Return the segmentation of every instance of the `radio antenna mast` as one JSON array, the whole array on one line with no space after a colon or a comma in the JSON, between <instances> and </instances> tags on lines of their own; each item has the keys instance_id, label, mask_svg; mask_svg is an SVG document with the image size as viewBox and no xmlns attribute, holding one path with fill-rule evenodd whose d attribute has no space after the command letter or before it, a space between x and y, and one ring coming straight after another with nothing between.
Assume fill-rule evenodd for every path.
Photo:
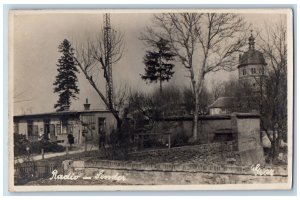
<instances>
[{"instance_id":1,"label":"radio antenna mast","mask_svg":"<svg viewBox=\"0 0 300 200\"><path fill-rule=\"evenodd\" d=\"M104 23L104 56L105 64L104 75L106 79L106 97L109 103L109 109L112 109L114 105L113 103L114 101L113 85L112 70L112 39L111 32L112 30L110 26L110 15L109 13L105 13L103 16Z\"/></svg>"}]
</instances>

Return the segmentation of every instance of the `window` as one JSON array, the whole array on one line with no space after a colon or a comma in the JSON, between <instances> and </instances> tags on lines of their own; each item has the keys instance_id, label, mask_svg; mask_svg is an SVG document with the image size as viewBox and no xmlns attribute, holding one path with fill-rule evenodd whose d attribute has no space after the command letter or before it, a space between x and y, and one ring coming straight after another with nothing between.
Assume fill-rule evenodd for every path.
<instances>
[{"instance_id":1,"label":"window","mask_svg":"<svg viewBox=\"0 0 300 200\"><path fill-rule=\"evenodd\" d=\"M252 74L256 74L256 68L251 68L251 72Z\"/></svg>"},{"instance_id":2,"label":"window","mask_svg":"<svg viewBox=\"0 0 300 200\"><path fill-rule=\"evenodd\" d=\"M67 120L63 120L62 123L62 130L61 134L68 134L68 121Z\"/></svg>"},{"instance_id":3,"label":"window","mask_svg":"<svg viewBox=\"0 0 300 200\"><path fill-rule=\"evenodd\" d=\"M61 124L56 124L56 129L57 135L61 135Z\"/></svg>"},{"instance_id":4,"label":"window","mask_svg":"<svg viewBox=\"0 0 300 200\"><path fill-rule=\"evenodd\" d=\"M62 133L60 134L67 134L67 125L66 124L62 124Z\"/></svg>"},{"instance_id":5,"label":"window","mask_svg":"<svg viewBox=\"0 0 300 200\"><path fill-rule=\"evenodd\" d=\"M248 74L246 73L246 69L243 69L242 73L243 71L243 75L244 75Z\"/></svg>"},{"instance_id":6,"label":"window","mask_svg":"<svg viewBox=\"0 0 300 200\"><path fill-rule=\"evenodd\" d=\"M49 136L51 140L54 139L56 139L55 134L55 125L53 124L49 124Z\"/></svg>"},{"instance_id":7,"label":"window","mask_svg":"<svg viewBox=\"0 0 300 200\"><path fill-rule=\"evenodd\" d=\"M31 140L38 140L39 135L38 132L38 127L37 125L33 125L33 121L28 121L27 123L27 127L28 139Z\"/></svg>"}]
</instances>

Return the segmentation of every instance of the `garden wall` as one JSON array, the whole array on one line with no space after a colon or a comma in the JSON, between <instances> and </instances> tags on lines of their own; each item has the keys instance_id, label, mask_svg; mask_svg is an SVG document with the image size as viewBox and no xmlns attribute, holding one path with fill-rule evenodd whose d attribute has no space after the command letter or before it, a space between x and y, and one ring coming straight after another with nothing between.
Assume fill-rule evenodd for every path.
<instances>
[{"instance_id":1,"label":"garden wall","mask_svg":"<svg viewBox=\"0 0 300 200\"><path fill-rule=\"evenodd\" d=\"M229 115L208 115L204 116L199 116L198 127L198 138L201 143L208 143L212 142L214 136L214 132L219 129L230 129L231 127L231 116ZM167 131L171 133L174 135L182 133L187 135L190 137L192 136L192 132L193 118L191 117L169 117L167 118L162 119L158 122L158 126L156 130L156 132L163 131Z\"/></svg>"},{"instance_id":2,"label":"garden wall","mask_svg":"<svg viewBox=\"0 0 300 200\"><path fill-rule=\"evenodd\" d=\"M246 165L255 163L259 163L263 164L265 163L262 146L260 138L260 116L256 114L250 113L233 113L230 115L211 115L199 116L198 127L198 138L200 143L212 143L217 131L224 130L228 131L233 134L235 142L237 140L237 151L239 151L241 156L242 163ZM165 118L160 120L156 132L167 132L171 133L171 137L175 137L179 133L188 134L186 135L191 136L192 132L192 116L187 117L171 117Z\"/></svg>"}]
</instances>

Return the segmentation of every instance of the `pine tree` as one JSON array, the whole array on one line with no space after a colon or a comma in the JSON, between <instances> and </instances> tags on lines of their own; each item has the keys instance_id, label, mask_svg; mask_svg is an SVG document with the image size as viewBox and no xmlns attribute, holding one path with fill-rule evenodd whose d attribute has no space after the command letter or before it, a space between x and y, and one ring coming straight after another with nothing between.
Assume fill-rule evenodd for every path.
<instances>
[{"instance_id":1,"label":"pine tree","mask_svg":"<svg viewBox=\"0 0 300 200\"><path fill-rule=\"evenodd\" d=\"M67 106L69 107L71 104L71 99L77 99L79 98L75 95L79 93L79 89L77 85L78 80L76 74L76 72L80 73L79 72L75 64L74 55L74 50L72 47L70 42L66 39L64 39L64 41L59 45L58 49L61 54L62 52L62 55L58 60L57 68L58 74L54 83L53 82L54 87L55 85L54 92L59 94L59 98L57 102L54 106L57 110L57 111L61 111L64 110L64 107Z\"/></svg>"},{"instance_id":2,"label":"pine tree","mask_svg":"<svg viewBox=\"0 0 300 200\"><path fill-rule=\"evenodd\" d=\"M142 79L146 81L150 80L150 83L159 81L160 85L160 90L162 93L162 82L165 81L169 81L173 75L174 73L173 69L175 65L169 62L174 60L174 58L175 54L172 52L168 41L160 37L159 41L155 42L153 45L153 51L147 51L145 56L144 57L145 70L145 74L140 76Z\"/></svg>"}]
</instances>

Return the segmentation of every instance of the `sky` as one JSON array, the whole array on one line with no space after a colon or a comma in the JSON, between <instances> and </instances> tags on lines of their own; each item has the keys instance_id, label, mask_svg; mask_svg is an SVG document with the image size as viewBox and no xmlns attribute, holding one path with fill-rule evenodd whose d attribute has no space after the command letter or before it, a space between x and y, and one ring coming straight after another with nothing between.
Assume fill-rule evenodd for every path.
<instances>
[{"instance_id":1,"label":"sky","mask_svg":"<svg viewBox=\"0 0 300 200\"><path fill-rule=\"evenodd\" d=\"M11 16L13 20L10 26L10 35L12 39L10 45L13 51L11 55L12 61L9 67L14 69L10 77L13 81L13 92L13 110L14 115L48 112L54 112L54 106L58 98L58 94L53 94L53 83L57 74L57 62L61 55L58 51L58 45L66 38L72 41L83 41L87 38L91 38L100 30L103 25L103 13L95 12L89 12L63 13L55 12L15 13ZM160 86L157 84L147 84L139 77L144 71L143 57L145 53L146 49L142 41L138 39L145 26L151 24L152 13L119 13L115 12L111 14L111 24L115 29L124 32L125 49L124 54L121 60L113 66L114 87L117 88L123 85L128 85L134 90L150 92ZM72 100L71 110L82 110L86 97L91 104L91 109L105 109L104 105L94 90L89 84L81 72L78 76L80 93L76 101ZM266 24L280 20L281 15L272 13L248 13L241 13L247 23L252 24L253 28L263 30ZM173 78L169 82L164 84L164 86L171 85L189 85L189 78L187 78L187 72L179 63L175 63L175 73ZM225 81L237 77L237 71L231 72L222 72L208 74L206 81L208 86L219 81ZM99 77L98 82L102 87L104 92L105 84L102 77Z\"/></svg>"}]
</instances>

